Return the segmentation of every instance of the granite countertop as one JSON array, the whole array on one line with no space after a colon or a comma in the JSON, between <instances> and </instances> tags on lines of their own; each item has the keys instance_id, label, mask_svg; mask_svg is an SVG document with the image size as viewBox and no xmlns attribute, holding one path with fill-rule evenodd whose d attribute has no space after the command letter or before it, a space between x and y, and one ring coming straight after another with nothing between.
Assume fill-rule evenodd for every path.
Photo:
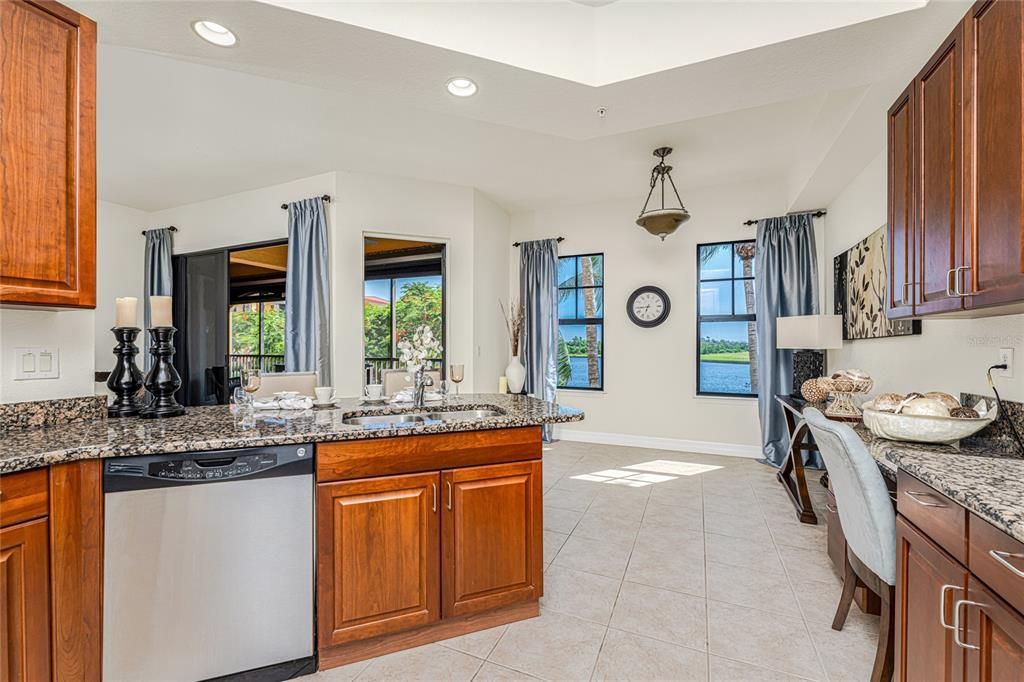
<instances>
[{"instance_id":1,"label":"granite countertop","mask_svg":"<svg viewBox=\"0 0 1024 682\"><path fill-rule=\"evenodd\" d=\"M427 402L427 410L486 409L496 407L506 413L500 416L466 420L429 422L404 427L370 428L342 424L342 419L351 416L422 412L409 406L366 406L356 399L340 399L334 408L297 411L270 411L244 412L230 406L191 407L183 417L152 420L136 418L99 419L42 427L8 431L0 435L0 475L57 463L86 459L252 447L298 443L355 440L411 435L473 431L581 421L585 416L581 410L529 397L504 394L467 394L460 396L449 396L445 402Z\"/></svg>"},{"instance_id":2,"label":"granite countertop","mask_svg":"<svg viewBox=\"0 0 1024 682\"><path fill-rule=\"evenodd\" d=\"M861 423L853 427L866 445L885 476L894 479L898 468L903 470L939 491L1019 541L1024 542L1024 460L1013 446L997 441L987 443L980 441L963 442L959 449L948 445L915 443L892 441L875 436Z\"/></svg>"}]
</instances>

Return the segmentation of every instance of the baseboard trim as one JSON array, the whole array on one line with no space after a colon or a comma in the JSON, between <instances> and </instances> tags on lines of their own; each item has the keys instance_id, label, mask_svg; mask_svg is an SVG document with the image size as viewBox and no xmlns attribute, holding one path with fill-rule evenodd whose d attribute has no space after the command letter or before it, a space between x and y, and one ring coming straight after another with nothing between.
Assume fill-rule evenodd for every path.
<instances>
[{"instance_id":1,"label":"baseboard trim","mask_svg":"<svg viewBox=\"0 0 1024 682\"><path fill-rule=\"evenodd\" d=\"M554 432L555 439L570 441L651 449L729 456L758 459L763 457L760 446L646 436L577 430L556 426Z\"/></svg>"}]
</instances>

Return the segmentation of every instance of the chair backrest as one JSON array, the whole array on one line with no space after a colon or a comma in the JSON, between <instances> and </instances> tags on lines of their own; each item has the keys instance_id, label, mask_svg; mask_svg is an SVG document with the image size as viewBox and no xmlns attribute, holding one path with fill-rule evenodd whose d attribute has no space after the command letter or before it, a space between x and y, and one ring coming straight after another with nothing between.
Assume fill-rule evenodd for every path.
<instances>
[{"instance_id":1,"label":"chair backrest","mask_svg":"<svg viewBox=\"0 0 1024 682\"><path fill-rule=\"evenodd\" d=\"M267 398L280 391L295 391L304 396L314 396L314 389L317 385L317 376L315 372L284 372L280 373L269 373L261 374L261 382L260 387L254 394L254 398Z\"/></svg>"},{"instance_id":2,"label":"chair backrest","mask_svg":"<svg viewBox=\"0 0 1024 682\"><path fill-rule=\"evenodd\" d=\"M805 408L803 414L825 463L836 500L841 524L849 547L859 560L889 585L895 585L896 558L895 512L883 477L864 443L849 425L827 419L821 412L813 408Z\"/></svg>"},{"instance_id":3,"label":"chair backrest","mask_svg":"<svg viewBox=\"0 0 1024 682\"><path fill-rule=\"evenodd\" d=\"M412 379L405 369L384 369L381 375L381 379L384 395L391 397L397 393L408 388L411 389L413 385ZM439 387L441 378L439 370L428 370L424 373L433 380L435 389Z\"/></svg>"}]
</instances>

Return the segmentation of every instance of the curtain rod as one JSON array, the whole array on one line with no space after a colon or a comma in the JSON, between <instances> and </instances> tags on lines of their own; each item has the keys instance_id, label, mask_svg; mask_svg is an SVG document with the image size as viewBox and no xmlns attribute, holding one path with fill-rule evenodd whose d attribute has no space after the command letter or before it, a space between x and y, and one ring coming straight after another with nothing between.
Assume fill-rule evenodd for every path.
<instances>
[{"instance_id":1,"label":"curtain rod","mask_svg":"<svg viewBox=\"0 0 1024 682\"><path fill-rule=\"evenodd\" d=\"M558 243L564 242L565 238L560 236L560 237L555 238ZM517 248L520 246L522 242L514 242L512 246Z\"/></svg>"},{"instance_id":2,"label":"curtain rod","mask_svg":"<svg viewBox=\"0 0 1024 682\"><path fill-rule=\"evenodd\" d=\"M318 198L327 203L330 203L332 199L329 194L325 194ZM289 204L285 203L281 203L281 209L287 210Z\"/></svg>"},{"instance_id":3,"label":"curtain rod","mask_svg":"<svg viewBox=\"0 0 1024 682\"><path fill-rule=\"evenodd\" d=\"M177 232L178 230L179 229L172 225L167 228L168 229L172 232ZM141 233L142 235L146 235L147 231L148 230L142 230ZM159 228L154 228L157 229L161 229Z\"/></svg>"},{"instance_id":4,"label":"curtain rod","mask_svg":"<svg viewBox=\"0 0 1024 682\"><path fill-rule=\"evenodd\" d=\"M788 216L793 215L809 214L814 218L821 217L826 215L828 211L821 209L811 211L804 211L785 214ZM743 225L756 225L761 219L752 219L744 222Z\"/></svg>"}]
</instances>

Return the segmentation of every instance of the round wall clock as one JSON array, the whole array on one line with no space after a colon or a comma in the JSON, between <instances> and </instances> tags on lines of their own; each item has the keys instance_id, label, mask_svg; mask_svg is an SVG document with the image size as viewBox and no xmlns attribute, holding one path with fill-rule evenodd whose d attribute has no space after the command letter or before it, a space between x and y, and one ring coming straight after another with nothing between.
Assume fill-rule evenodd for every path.
<instances>
[{"instance_id":1,"label":"round wall clock","mask_svg":"<svg viewBox=\"0 0 1024 682\"><path fill-rule=\"evenodd\" d=\"M653 286L644 286L635 290L629 297L627 303L627 312L630 319L633 323L641 327L648 328L656 327L666 320L669 314L671 305L668 295L660 288Z\"/></svg>"}]
</instances>

